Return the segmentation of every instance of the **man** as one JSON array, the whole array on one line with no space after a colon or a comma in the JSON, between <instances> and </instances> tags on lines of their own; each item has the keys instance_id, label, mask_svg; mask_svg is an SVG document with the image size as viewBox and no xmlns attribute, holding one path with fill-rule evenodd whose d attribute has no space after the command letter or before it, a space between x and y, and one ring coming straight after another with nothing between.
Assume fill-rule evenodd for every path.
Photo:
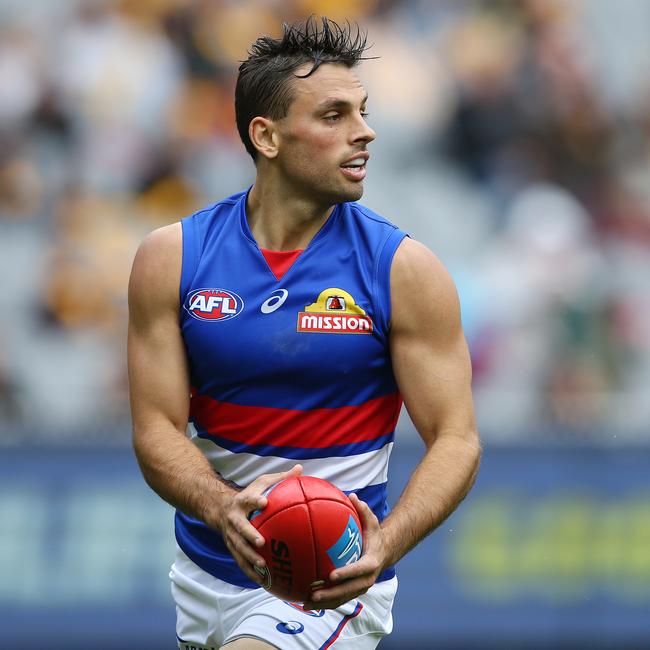
<instances>
[{"instance_id":1,"label":"man","mask_svg":"<svg viewBox=\"0 0 650 650\"><path fill-rule=\"evenodd\" d=\"M177 556L170 576L178 613L177 632L179 647L246 649L281 648L373 648L392 628L391 608L397 585L393 565L450 514L472 486L480 455L470 390L471 370L453 283L437 257L387 221L353 201L361 198L373 131L366 122L366 93L354 71L365 49L365 38L324 19L286 27L282 39L259 38L240 69L235 96L239 133L257 168L253 187L146 237L135 258L130 285L129 361L135 450L145 479L160 496L176 507ZM246 517L267 503L263 491L285 477L301 473L326 478L350 494L363 526L362 558L330 575L335 586L315 591L309 604L285 603L259 588L264 562L256 551L264 542ZM396 506L386 517L387 466L402 398L427 448Z\"/></svg>"}]
</instances>

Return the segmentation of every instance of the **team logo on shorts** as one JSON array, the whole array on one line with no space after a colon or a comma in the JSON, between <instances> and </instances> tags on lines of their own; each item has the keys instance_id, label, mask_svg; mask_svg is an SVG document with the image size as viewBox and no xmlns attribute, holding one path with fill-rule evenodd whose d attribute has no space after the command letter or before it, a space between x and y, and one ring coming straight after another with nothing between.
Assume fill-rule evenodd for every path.
<instances>
[{"instance_id":1,"label":"team logo on shorts","mask_svg":"<svg viewBox=\"0 0 650 650\"><path fill-rule=\"evenodd\" d=\"M228 320L234 318L242 311L244 304L243 299L234 292L222 289L213 288L194 290L187 298L184 307L192 317L201 320L215 322Z\"/></svg>"},{"instance_id":2,"label":"team logo on shorts","mask_svg":"<svg viewBox=\"0 0 650 650\"><path fill-rule=\"evenodd\" d=\"M348 522L343 533L337 541L327 552L331 559L333 564L338 568L342 567L357 561L360 557L362 552L361 537L358 526L353 517L350 515Z\"/></svg>"},{"instance_id":3,"label":"team logo on shorts","mask_svg":"<svg viewBox=\"0 0 650 650\"><path fill-rule=\"evenodd\" d=\"M370 334L373 330L373 323L366 313L355 301L351 294L339 288L328 288L321 292L315 302L306 306L304 311L298 314L297 332L333 333L344 334Z\"/></svg>"},{"instance_id":4,"label":"team logo on shorts","mask_svg":"<svg viewBox=\"0 0 650 650\"><path fill-rule=\"evenodd\" d=\"M304 629L304 625L297 621L287 621L276 624L276 629L280 632L287 634L293 635L301 633Z\"/></svg>"}]
</instances>

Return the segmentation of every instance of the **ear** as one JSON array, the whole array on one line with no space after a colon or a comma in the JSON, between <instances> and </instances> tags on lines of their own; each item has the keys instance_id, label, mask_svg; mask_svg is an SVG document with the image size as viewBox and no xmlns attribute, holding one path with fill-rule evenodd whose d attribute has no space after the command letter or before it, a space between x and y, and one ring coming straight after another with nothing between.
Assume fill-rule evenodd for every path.
<instances>
[{"instance_id":1,"label":"ear","mask_svg":"<svg viewBox=\"0 0 650 650\"><path fill-rule=\"evenodd\" d=\"M275 123L270 119L258 116L252 119L249 125L249 137L253 145L261 155L269 159L275 158L278 154L278 149L279 137L275 127Z\"/></svg>"}]
</instances>

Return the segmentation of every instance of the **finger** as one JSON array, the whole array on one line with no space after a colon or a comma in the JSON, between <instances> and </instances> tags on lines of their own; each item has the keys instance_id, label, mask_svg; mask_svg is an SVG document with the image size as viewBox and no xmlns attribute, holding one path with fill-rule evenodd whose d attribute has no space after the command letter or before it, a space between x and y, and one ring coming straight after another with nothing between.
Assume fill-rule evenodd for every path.
<instances>
[{"instance_id":1,"label":"finger","mask_svg":"<svg viewBox=\"0 0 650 650\"><path fill-rule=\"evenodd\" d=\"M263 495L264 489L260 485L253 482L244 490L239 493L235 498L235 502L238 509L247 517L253 512L257 510L261 510L265 508L267 504L267 498Z\"/></svg>"},{"instance_id":2,"label":"finger","mask_svg":"<svg viewBox=\"0 0 650 650\"><path fill-rule=\"evenodd\" d=\"M261 568L265 565L264 558L256 552L254 548L243 538L235 534L231 534L227 539L229 549L233 554L237 554L242 558L250 565L256 565Z\"/></svg>"},{"instance_id":3,"label":"finger","mask_svg":"<svg viewBox=\"0 0 650 650\"><path fill-rule=\"evenodd\" d=\"M328 588L320 589L313 594L311 600L316 605L316 609L321 608L330 608L333 603L344 603L365 593L372 585L374 581L366 576L347 581L343 584Z\"/></svg>"},{"instance_id":4,"label":"finger","mask_svg":"<svg viewBox=\"0 0 650 650\"><path fill-rule=\"evenodd\" d=\"M266 474L259 477L251 485L258 483L262 486L262 491L283 480L300 475L303 469L302 465L296 464L289 470L283 472L279 472L271 474Z\"/></svg>"},{"instance_id":5,"label":"finger","mask_svg":"<svg viewBox=\"0 0 650 650\"><path fill-rule=\"evenodd\" d=\"M250 564L246 560L239 556L235 553L233 553L233 556L241 570L245 573L247 577L257 584L263 586L265 582L264 577L255 570L254 565Z\"/></svg>"},{"instance_id":6,"label":"finger","mask_svg":"<svg viewBox=\"0 0 650 650\"><path fill-rule=\"evenodd\" d=\"M263 493L278 483L285 479L300 475L302 472L302 465L296 464L288 471L262 475L256 479L243 490L237 494L237 500L241 505L242 509L246 511L246 515L255 510L265 508L268 502L267 498Z\"/></svg>"},{"instance_id":7,"label":"finger","mask_svg":"<svg viewBox=\"0 0 650 650\"><path fill-rule=\"evenodd\" d=\"M349 497L353 504L361 522L363 533L367 530L379 526L379 522L376 516L369 506L356 495L356 493L350 493Z\"/></svg>"},{"instance_id":8,"label":"finger","mask_svg":"<svg viewBox=\"0 0 650 650\"><path fill-rule=\"evenodd\" d=\"M347 601L339 602L334 601L332 602L320 603L308 602L304 602L303 606L305 610L317 610L336 609Z\"/></svg>"},{"instance_id":9,"label":"finger","mask_svg":"<svg viewBox=\"0 0 650 650\"><path fill-rule=\"evenodd\" d=\"M255 527L251 523L246 516L235 511L229 515L228 520L232 531L242 538L252 546L259 548L263 546L265 542L264 538Z\"/></svg>"},{"instance_id":10,"label":"finger","mask_svg":"<svg viewBox=\"0 0 650 650\"><path fill-rule=\"evenodd\" d=\"M255 527L250 523L254 514L258 514L267 506L267 499L262 495L257 493L241 491L235 498L233 514L237 519L237 527L248 540L253 544L257 546L263 546L264 540ZM253 485L252 484L245 489L247 490Z\"/></svg>"},{"instance_id":11,"label":"finger","mask_svg":"<svg viewBox=\"0 0 650 650\"><path fill-rule=\"evenodd\" d=\"M329 610L336 609L341 606L354 600L360 596L364 595L368 590L364 588L354 593L348 594L342 597L336 599L320 600L303 604L306 609L316 609L314 610L322 609Z\"/></svg>"},{"instance_id":12,"label":"finger","mask_svg":"<svg viewBox=\"0 0 650 650\"><path fill-rule=\"evenodd\" d=\"M357 494L353 492L348 495L352 503L363 526L367 515L367 513L364 506L368 507L357 495Z\"/></svg>"},{"instance_id":13,"label":"finger","mask_svg":"<svg viewBox=\"0 0 650 650\"><path fill-rule=\"evenodd\" d=\"M333 610L338 608L353 599L357 597L352 595L352 597L339 600L334 600L315 603L303 603L304 609L319 610Z\"/></svg>"},{"instance_id":14,"label":"finger","mask_svg":"<svg viewBox=\"0 0 650 650\"><path fill-rule=\"evenodd\" d=\"M264 559L259 555L242 539L232 535L226 542L228 549L240 568L248 577L259 585L264 586L268 578L268 571Z\"/></svg>"},{"instance_id":15,"label":"finger","mask_svg":"<svg viewBox=\"0 0 650 650\"><path fill-rule=\"evenodd\" d=\"M256 548L261 548L265 545L265 540L264 538L255 527L246 520L246 523L242 527L240 531L241 536L252 546Z\"/></svg>"},{"instance_id":16,"label":"finger","mask_svg":"<svg viewBox=\"0 0 650 650\"><path fill-rule=\"evenodd\" d=\"M372 556L362 556L358 561L332 571L329 576L330 581L334 583L340 583L364 576L371 578L378 574L378 565Z\"/></svg>"}]
</instances>

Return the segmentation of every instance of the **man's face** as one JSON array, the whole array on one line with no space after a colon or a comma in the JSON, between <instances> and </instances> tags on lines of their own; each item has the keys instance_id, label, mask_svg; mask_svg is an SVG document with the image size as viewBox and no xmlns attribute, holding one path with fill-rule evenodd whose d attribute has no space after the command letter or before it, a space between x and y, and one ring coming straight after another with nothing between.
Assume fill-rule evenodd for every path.
<instances>
[{"instance_id":1,"label":"man's face","mask_svg":"<svg viewBox=\"0 0 650 650\"><path fill-rule=\"evenodd\" d=\"M295 191L321 203L331 205L339 202L359 200L363 193L363 180L366 174L367 144L375 138L375 132L365 123L366 93L354 71L343 64L324 63L308 78L294 80L294 98L287 115L276 123L280 140L277 162L287 184ZM297 74L305 74L310 68L309 64L297 70Z\"/></svg>"}]
</instances>

